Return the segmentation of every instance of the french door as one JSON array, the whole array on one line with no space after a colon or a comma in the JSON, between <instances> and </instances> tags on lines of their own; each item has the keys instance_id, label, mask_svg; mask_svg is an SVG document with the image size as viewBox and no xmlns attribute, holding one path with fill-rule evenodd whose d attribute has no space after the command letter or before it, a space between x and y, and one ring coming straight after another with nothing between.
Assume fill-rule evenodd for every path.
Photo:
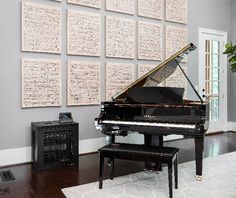
<instances>
[{"instance_id":1,"label":"french door","mask_svg":"<svg viewBox=\"0 0 236 198\"><path fill-rule=\"evenodd\" d=\"M223 54L224 46L227 41L227 34L226 32L208 29L203 28L199 28L199 87L199 91L202 96L204 96L204 100L209 100L209 118L210 124L207 133L222 131L227 131L227 57Z\"/></svg>"}]
</instances>

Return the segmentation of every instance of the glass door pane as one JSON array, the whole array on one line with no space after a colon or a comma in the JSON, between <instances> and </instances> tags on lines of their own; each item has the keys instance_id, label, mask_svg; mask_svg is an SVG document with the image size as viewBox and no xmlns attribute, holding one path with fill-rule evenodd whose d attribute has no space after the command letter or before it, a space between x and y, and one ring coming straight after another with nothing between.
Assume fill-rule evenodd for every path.
<instances>
[{"instance_id":1,"label":"glass door pane","mask_svg":"<svg viewBox=\"0 0 236 198\"><path fill-rule=\"evenodd\" d=\"M218 121L220 118L220 90L220 60L219 47L220 43L218 41L210 40L206 40L205 43L205 94L208 99L209 99L210 107L209 112L210 110L210 121Z\"/></svg>"},{"instance_id":2,"label":"glass door pane","mask_svg":"<svg viewBox=\"0 0 236 198\"><path fill-rule=\"evenodd\" d=\"M214 30L203 28L199 28L199 75L199 85L198 89L201 96L206 96L205 100L209 103L209 127L207 133L222 131L227 131L227 97L227 56L223 54L224 46L227 41L227 33L222 31Z\"/></svg>"}]
</instances>

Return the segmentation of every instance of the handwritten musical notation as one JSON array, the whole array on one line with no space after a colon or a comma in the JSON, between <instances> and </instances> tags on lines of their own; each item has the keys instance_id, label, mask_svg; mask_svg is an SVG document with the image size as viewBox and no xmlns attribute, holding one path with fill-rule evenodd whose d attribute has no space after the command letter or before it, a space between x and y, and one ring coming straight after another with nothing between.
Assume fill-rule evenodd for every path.
<instances>
[{"instance_id":1,"label":"handwritten musical notation","mask_svg":"<svg viewBox=\"0 0 236 198\"><path fill-rule=\"evenodd\" d=\"M169 87L174 87L185 88L184 97L185 98L187 98L187 80L183 73L178 66L177 68L173 74L169 77L166 80L166 86ZM187 69L186 67L182 67L185 73L187 74Z\"/></svg>"},{"instance_id":2,"label":"handwritten musical notation","mask_svg":"<svg viewBox=\"0 0 236 198\"><path fill-rule=\"evenodd\" d=\"M162 60L162 25L152 23L140 22L138 24L138 59L155 60Z\"/></svg>"},{"instance_id":3,"label":"handwritten musical notation","mask_svg":"<svg viewBox=\"0 0 236 198\"><path fill-rule=\"evenodd\" d=\"M166 20L169 21L180 23L186 24L187 22L187 0L166 0Z\"/></svg>"},{"instance_id":4,"label":"handwritten musical notation","mask_svg":"<svg viewBox=\"0 0 236 198\"><path fill-rule=\"evenodd\" d=\"M138 78L142 77L144 75L154 68L154 67L158 66L158 62L157 64L138 64ZM164 86L164 80L163 82L155 81L157 80L148 79L146 83L145 82L144 87L157 86Z\"/></svg>"},{"instance_id":5,"label":"handwritten musical notation","mask_svg":"<svg viewBox=\"0 0 236 198\"><path fill-rule=\"evenodd\" d=\"M22 60L22 108L35 107L59 106L61 105L61 60L38 59L34 59L24 58Z\"/></svg>"},{"instance_id":6,"label":"handwritten musical notation","mask_svg":"<svg viewBox=\"0 0 236 198\"><path fill-rule=\"evenodd\" d=\"M67 31L68 37L67 45L68 54L74 55L91 56L100 56L100 15L91 13L74 11L75 10L68 10L68 27Z\"/></svg>"},{"instance_id":7,"label":"handwritten musical notation","mask_svg":"<svg viewBox=\"0 0 236 198\"><path fill-rule=\"evenodd\" d=\"M162 19L163 17L164 8L164 4L163 0L139 0L138 3L138 15L141 16L157 19Z\"/></svg>"},{"instance_id":8,"label":"handwritten musical notation","mask_svg":"<svg viewBox=\"0 0 236 198\"><path fill-rule=\"evenodd\" d=\"M95 105L100 104L100 77L100 63L94 62L69 61L68 64L68 79L67 102L68 106L83 105Z\"/></svg>"},{"instance_id":9,"label":"handwritten musical notation","mask_svg":"<svg viewBox=\"0 0 236 198\"><path fill-rule=\"evenodd\" d=\"M134 0L106 0L106 10L114 11L124 13L133 15L134 13Z\"/></svg>"},{"instance_id":10,"label":"handwritten musical notation","mask_svg":"<svg viewBox=\"0 0 236 198\"><path fill-rule=\"evenodd\" d=\"M187 45L187 30L186 28L171 26L166 26L166 58L168 58L175 53L181 49L185 46ZM184 62L186 62L187 61L186 57L183 61Z\"/></svg>"},{"instance_id":11,"label":"handwritten musical notation","mask_svg":"<svg viewBox=\"0 0 236 198\"><path fill-rule=\"evenodd\" d=\"M167 25L165 29L165 40L163 32L163 25L156 23L141 21L141 18L146 17L154 19L163 19L164 11L164 0L137 0L138 12L135 11L136 0L106 0L106 10L128 14L136 16L137 20L130 16L130 19L114 16L106 16L105 21L105 32L106 36L105 45L105 53L106 57L126 59L134 59L137 54L138 69L134 68L134 63L114 63L110 62L106 64L106 99L109 100L120 91L134 81L136 70L139 78L160 63L152 64L156 61L163 60L165 54L167 59L168 58L187 44L187 29L181 25L171 26ZM59 6L52 6L22 1L22 51L52 53L61 54L62 31L62 4L56 3ZM24 58L22 61L22 108L32 107L61 106L61 64L60 60L52 60L28 59ZM103 39L101 27L101 13L88 12L68 9L67 16L67 55L91 56L100 57L102 52L101 48ZM100 104L101 98L101 74L100 62L68 61L67 98L67 106L88 105L96 105ZM161 69L162 71L155 74L144 86L173 86L186 87L186 81L181 72L168 66ZM187 24L187 0L165 0L166 4L166 20L168 21ZM79 5L74 7L88 6L90 10L99 11L92 8L101 8L102 0L67 0L68 3ZM149 63L140 64L141 60L154 60ZM166 46L166 53L163 52L163 46ZM61 0L51 0L53 1L61 2ZM137 53L135 50L137 44ZM135 40L137 36L137 43Z\"/></svg>"},{"instance_id":12,"label":"handwritten musical notation","mask_svg":"<svg viewBox=\"0 0 236 198\"><path fill-rule=\"evenodd\" d=\"M134 81L134 66L133 64L121 63L112 63L110 62L106 64L106 100L111 100L113 96L130 84Z\"/></svg>"},{"instance_id":13,"label":"handwritten musical notation","mask_svg":"<svg viewBox=\"0 0 236 198\"><path fill-rule=\"evenodd\" d=\"M38 52L55 53L61 53L61 8L53 6L47 6L42 4L27 2L22 2L22 51Z\"/></svg>"},{"instance_id":14,"label":"handwritten musical notation","mask_svg":"<svg viewBox=\"0 0 236 198\"><path fill-rule=\"evenodd\" d=\"M68 3L80 5L86 6L88 7L101 8L101 0L68 0Z\"/></svg>"},{"instance_id":15,"label":"handwritten musical notation","mask_svg":"<svg viewBox=\"0 0 236 198\"><path fill-rule=\"evenodd\" d=\"M158 69L153 73L152 77L148 79L148 80L145 84L146 87L159 86L165 86L165 80L171 75L175 72L176 68L171 66L171 64L168 64L163 67L158 67Z\"/></svg>"},{"instance_id":16,"label":"handwritten musical notation","mask_svg":"<svg viewBox=\"0 0 236 198\"><path fill-rule=\"evenodd\" d=\"M130 20L122 18L107 16L106 19L106 56L109 57L126 58L133 59L134 57L134 51L135 25L133 20Z\"/></svg>"}]
</instances>

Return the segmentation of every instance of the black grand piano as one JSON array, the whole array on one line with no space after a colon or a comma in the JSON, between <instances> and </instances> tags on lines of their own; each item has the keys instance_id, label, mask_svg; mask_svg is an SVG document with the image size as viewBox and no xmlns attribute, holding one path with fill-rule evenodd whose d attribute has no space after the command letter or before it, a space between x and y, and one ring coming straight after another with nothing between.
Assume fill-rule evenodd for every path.
<instances>
[{"instance_id":1,"label":"black grand piano","mask_svg":"<svg viewBox=\"0 0 236 198\"><path fill-rule=\"evenodd\" d=\"M145 144L163 146L163 135L168 135L172 134L183 135L195 139L196 180L202 180L202 167L204 140L204 136L209 124L209 111L208 102L204 101L203 100L196 90L180 65L181 60L192 51L197 48L191 43L182 49L153 69L131 84L129 86L113 97L111 102L102 102L100 115L95 120L95 124L96 128L101 130L106 136L108 143L114 142L116 135L126 136L128 133L137 132L144 135L144 140ZM159 87L158 85L171 75L178 68L181 70L195 93L199 100L195 101L191 100L183 100L184 88L172 87Z\"/></svg>"}]
</instances>

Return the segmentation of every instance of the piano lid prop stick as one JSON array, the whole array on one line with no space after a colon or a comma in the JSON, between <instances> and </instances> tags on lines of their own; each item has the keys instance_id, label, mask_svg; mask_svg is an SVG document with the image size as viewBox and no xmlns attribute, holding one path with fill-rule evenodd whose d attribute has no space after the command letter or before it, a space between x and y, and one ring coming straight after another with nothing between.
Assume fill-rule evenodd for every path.
<instances>
[{"instance_id":1,"label":"piano lid prop stick","mask_svg":"<svg viewBox=\"0 0 236 198\"><path fill-rule=\"evenodd\" d=\"M181 70L188 81L190 85L191 86L198 97L200 100L202 105L204 102L203 100L195 88L186 74L182 68L177 60L175 60L178 66Z\"/></svg>"}]
</instances>

